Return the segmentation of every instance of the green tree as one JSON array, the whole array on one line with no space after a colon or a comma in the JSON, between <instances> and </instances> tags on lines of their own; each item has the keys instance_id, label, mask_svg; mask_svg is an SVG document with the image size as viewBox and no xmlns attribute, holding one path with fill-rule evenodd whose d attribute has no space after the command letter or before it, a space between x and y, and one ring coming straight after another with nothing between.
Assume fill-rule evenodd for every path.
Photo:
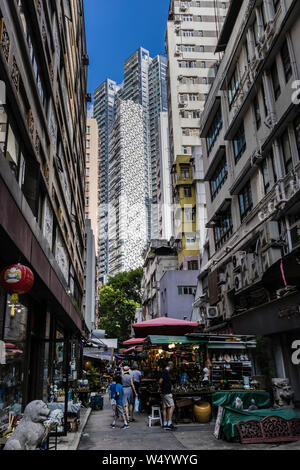
<instances>
[{"instance_id":1,"label":"green tree","mask_svg":"<svg viewBox=\"0 0 300 470\"><path fill-rule=\"evenodd\" d=\"M140 306L141 302L141 296L140 289L142 274L142 268L133 271L122 273L110 278L107 284L102 287L99 292L99 328L106 330L107 337L116 338L121 342L125 341L130 336L131 330L131 326L134 321L136 308Z\"/></svg>"},{"instance_id":2,"label":"green tree","mask_svg":"<svg viewBox=\"0 0 300 470\"><path fill-rule=\"evenodd\" d=\"M141 303L141 282L143 274L143 268L139 268L126 272L120 273L113 277L110 277L107 284L108 285L117 290L118 289L122 290L128 299L134 300L136 302Z\"/></svg>"}]
</instances>

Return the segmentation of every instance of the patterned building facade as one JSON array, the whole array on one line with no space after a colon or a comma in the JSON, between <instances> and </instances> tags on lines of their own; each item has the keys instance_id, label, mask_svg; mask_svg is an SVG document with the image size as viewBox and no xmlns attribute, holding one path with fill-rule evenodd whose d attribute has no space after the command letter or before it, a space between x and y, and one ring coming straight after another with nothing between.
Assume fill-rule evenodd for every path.
<instances>
[{"instance_id":1,"label":"patterned building facade","mask_svg":"<svg viewBox=\"0 0 300 470\"><path fill-rule=\"evenodd\" d=\"M17 414L29 401L40 398L48 402L53 391L63 399L68 399L69 360L73 360L79 377L80 370L80 339L88 334L83 314L84 270L85 252L84 192L87 74L88 58L86 48L83 4L81 0L66 2L19 0L14 2L0 1L0 64L1 96L0 119L0 269L15 263L21 263L31 268L35 277L34 286L28 294L21 296L13 316L10 297L0 288L0 341L5 344L14 343L14 353L6 351L5 361L0 366L1 409L8 409L14 403Z\"/></svg>"}]
</instances>

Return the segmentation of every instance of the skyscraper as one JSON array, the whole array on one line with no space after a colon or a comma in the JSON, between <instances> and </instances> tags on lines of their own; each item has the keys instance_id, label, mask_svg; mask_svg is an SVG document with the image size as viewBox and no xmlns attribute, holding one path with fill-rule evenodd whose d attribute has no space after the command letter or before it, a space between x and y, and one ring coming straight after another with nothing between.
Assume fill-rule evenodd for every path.
<instances>
[{"instance_id":1,"label":"skyscraper","mask_svg":"<svg viewBox=\"0 0 300 470\"><path fill-rule=\"evenodd\" d=\"M110 130L109 137L109 195L110 199L109 222L109 275L113 276L121 272L137 268L143 264L142 254L147 242L147 210L144 202L145 196L144 147L144 127L143 110L141 105L130 100L117 99L115 121Z\"/></svg>"},{"instance_id":2,"label":"skyscraper","mask_svg":"<svg viewBox=\"0 0 300 470\"><path fill-rule=\"evenodd\" d=\"M111 139L117 139L118 127L117 123L112 133L108 132L116 120L116 114L118 113L118 121L122 120L122 116L125 108L121 106L121 102L130 102L140 105L142 120L143 136L142 140L143 150L141 158L143 165L143 175L138 175L137 181L142 181L143 187L142 195L146 213L146 237L144 241L143 228L141 236L145 245L154 237L158 236L157 180L157 161L160 157L159 122L159 113L167 111L167 88L166 84L167 62L165 57L157 56L152 60L149 51L141 47L124 62L124 78L122 86L117 86L115 82L108 79L96 89L94 97L94 116L97 120L100 133L100 187L101 201L99 215L100 220L99 225L100 248L99 259L100 279L105 283L111 268L110 258L112 247L109 238L110 229L109 224L113 223L113 218L109 213L111 207L109 203L114 200L114 194L109 192L113 186L111 179L113 174L109 170L110 166L109 159L117 160L117 155L112 156L110 149L114 148ZM125 139L122 143L122 151L127 152ZM131 146L129 152L133 152ZM142 227L144 222L140 221Z\"/></svg>"},{"instance_id":3,"label":"skyscraper","mask_svg":"<svg viewBox=\"0 0 300 470\"><path fill-rule=\"evenodd\" d=\"M157 188L158 184L157 177L157 166L160 155L160 142L159 138L160 132L159 125L160 127L160 113L167 112L168 108L167 99L167 58L160 55L157 55L151 62L149 69L149 122L150 144L150 160L151 172L150 176L151 194L151 238L154 239L159 237L159 218L158 201Z\"/></svg>"},{"instance_id":4,"label":"skyscraper","mask_svg":"<svg viewBox=\"0 0 300 470\"><path fill-rule=\"evenodd\" d=\"M222 1L209 2L212 6L206 6L207 2L193 1L179 1L171 0L167 25L166 42L168 61L168 103L171 159L174 164L173 168L174 176L173 181L175 200L178 205L174 213L177 222L176 235L178 245L179 263L182 267L198 262L198 252L202 250L203 246L206 211L202 196L205 192L202 167L203 167L201 147L200 128L200 119L210 87L214 80L216 72L216 63L221 57L215 51L220 30L227 12L228 1ZM201 200L201 209L197 206ZM186 204L191 207L184 208Z\"/></svg>"},{"instance_id":5,"label":"skyscraper","mask_svg":"<svg viewBox=\"0 0 300 470\"><path fill-rule=\"evenodd\" d=\"M86 170L85 181L85 217L91 221L91 228L93 232L95 241L95 252L98 254L99 245L98 226L100 199L100 191L99 186L100 186L99 163L99 132L97 122L95 119L87 119L86 144L86 165L85 172Z\"/></svg>"},{"instance_id":6,"label":"skyscraper","mask_svg":"<svg viewBox=\"0 0 300 470\"><path fill-rule=\"evenodd\" d=\"M99 257L98 261L99 269L99 279L101 283L105 283L107 279L108 271L109 248L108 235L108 216L109 203L108 180L108 159L109 129L114 120L114 113L115 97L119 88L114 81L107 79L95 90L94 97L94 117L97 121L99 130L100 144L100 196L99 219Z\"/></svg>"},{"instance_id":7,"label":"skyscraper","mask_svg":"<svg viewBox=\"0 0 300 470\"><path fill-rule=\"evenodd\" d=\"M145 176L144 180L145 188L145 204L147 211L147 239L150 240L151 236L151 209L152 197L151 174L150 132L149 99L149 67L152 60L149 51L141 47L136 51L125 61L124 68L124 79L122 88L118 94L122 100L130 100L141 105L143 114L144 144L144 170Z\"/></svg>"}]
</instances>

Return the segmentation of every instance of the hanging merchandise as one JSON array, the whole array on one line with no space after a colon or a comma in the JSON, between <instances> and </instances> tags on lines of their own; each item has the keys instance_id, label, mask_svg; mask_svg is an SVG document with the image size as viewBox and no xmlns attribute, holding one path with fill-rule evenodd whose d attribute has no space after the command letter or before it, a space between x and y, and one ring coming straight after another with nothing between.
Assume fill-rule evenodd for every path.
<instances>
[{"instance_id":1,"label":"hanging merchandise","mask_svg":"<svg viewBox=\"0 0 300 470\"><path fill-rule=\"evenodd\" d=\"M0 274L0 285L7 293L11 294L11 300L12 304L11 313L12 318L15 315L14 308L19 299L19 294L24 294L30 291L34 283L34 276L31 270L27 267L20 264L9 266L2 270Z\"/></svg>"}]
</instances>

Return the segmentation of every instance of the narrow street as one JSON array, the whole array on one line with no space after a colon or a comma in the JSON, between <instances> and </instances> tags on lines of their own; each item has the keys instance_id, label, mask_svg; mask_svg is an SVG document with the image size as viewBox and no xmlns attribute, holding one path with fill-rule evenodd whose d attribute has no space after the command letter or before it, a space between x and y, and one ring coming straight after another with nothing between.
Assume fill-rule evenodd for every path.
<instances>
[{"instance_id":1,"label":"narrow street","mask_svg":"<svg viewBox=\"0 0 300 470\"><path fill-rule=\"evenodd\" d=\"M146 415L139 415L135 416L136 422L130 424L129 430L121 430L121 420L117 424L117 428L111 430L110 425L112 421L112 414L109 402L108 396L105 396L103 411L92 412L82 435L78 450L108 450L112 451L123 450L154 450L183 452L193 450L300 450L300 442L277 445L271 444L243 445L236 443L231 443L221 440L216 440L213 435L214 423L208 425L192 424L179 424L177 431L173 432L162 430L157 424L149 429Z\"/></svg>"}]
</instances>

